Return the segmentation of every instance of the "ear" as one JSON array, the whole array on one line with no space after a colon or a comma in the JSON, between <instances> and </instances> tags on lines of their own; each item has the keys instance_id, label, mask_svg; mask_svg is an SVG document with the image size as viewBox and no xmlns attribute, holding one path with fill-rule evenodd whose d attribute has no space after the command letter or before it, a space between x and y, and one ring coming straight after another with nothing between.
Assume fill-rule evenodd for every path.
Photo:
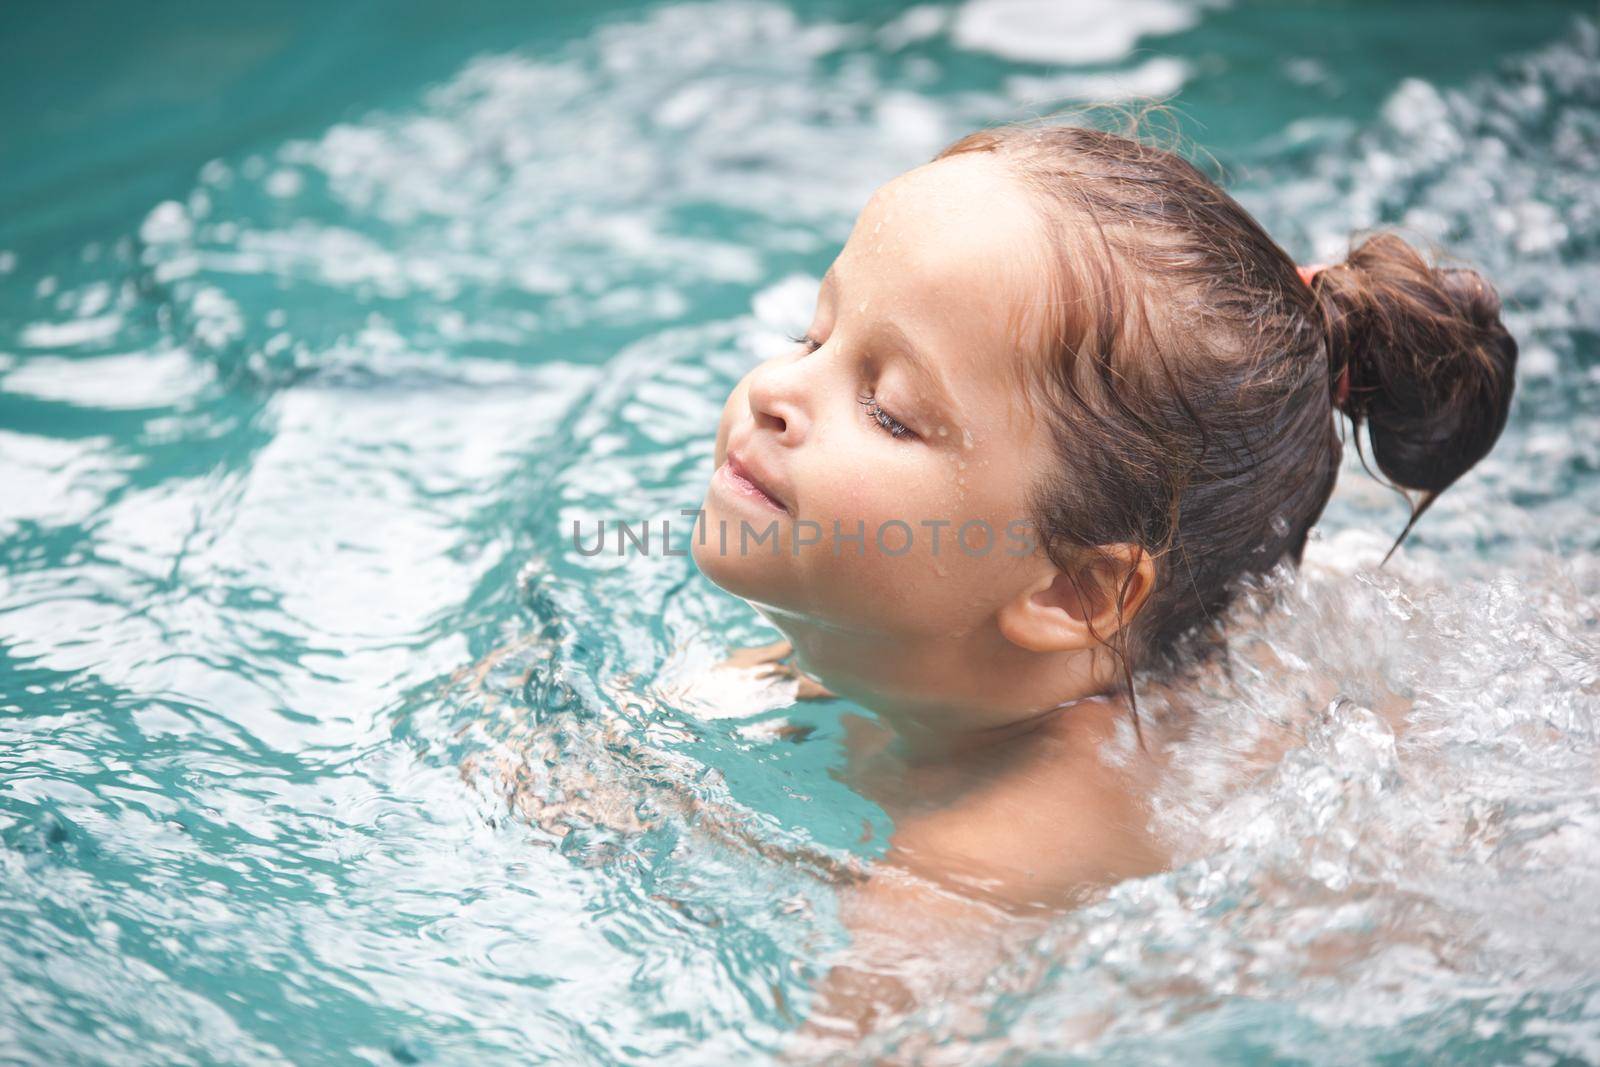
<instances>
[{"instance_id":1,"label":"ear","mask_svg":"<svg viewBox=\"0 0 1600 1067\"><path fill-rule=\"evenodd\" d=\"M1003 605L996 617L1001 633L1011 642L1029 651L1048 652L1088 649L1102 644L1130 624L1154 588L1156 573L1152 556L1138 545L1116 544L1092 548L1070 572L1052 566Z\"/></svg>"}]
</instances>

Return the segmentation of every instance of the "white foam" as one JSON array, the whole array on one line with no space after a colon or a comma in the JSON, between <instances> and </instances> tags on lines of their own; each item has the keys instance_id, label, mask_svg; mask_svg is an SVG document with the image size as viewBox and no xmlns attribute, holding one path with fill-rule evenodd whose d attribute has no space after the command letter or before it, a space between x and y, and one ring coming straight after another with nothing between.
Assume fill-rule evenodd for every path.
<instances>
[{"instance_id":1,"label":"white foam","mask_svg":"<svg viewBox=\"0 0 1600 1067\"><path fill-rule=\"evenodd\" d=\"M1157 56L1129 69L1112 71L1073 72L1050 76L1013 76L1005 82L1007 94L1021 103L1040 105L1069 100L1107 102L1169 96L1179 91L1192 75L1193 67L1177 57Z\"/></svg>"},{"instance_id":2,"label":"white foam","mask_svg":"<svg viewBox=\"0 0 1600 1067\"><path fill-rule=\"evenodd\" d=\"M1075 64L1112 62L1127 57L1141 38L1177 33L1194 26L1200 17L1198 5L1165 0L1078 0L1067 4L1052 0L971 0L958 11L951 35L955 44L964 49L993 53L1008 59L1033 62Z\"/></svg>"},{"instance_id":3,"label":"white foam","mask_svg":"<svg viewBox=\"0 0 1600 1067\"><path fill-rule=\"evenodd\" d=\"M765 332L792 337L801 335L808 327L816 305L820 280L810 275L794 273L766 287L756 294L752 301L752 310L756 319Z\"/></svg>"},{"instance_id":4,"label":"white foam","mask_svg":"<svg viewBox=\"0 0 1600 1067\"><path fill-rule=\"evenodd\" d=\"M875 37L879 45L887 50L894 51L934 37L945 30L949 22L949 12L944 7L928 4L912 6L880 28Z\"/></svg>"},{"instance_id":5,"label":"white foam","mask_svg":"<svg viewBox=\"0 0 1600 1067\"><path fill-rule=\"evenodd\" d=\"M0 379L0 388L8 393L103 410L136 410L166 407L183 403L208 386L215 376L211 364L198 361L179 348L165 351L143 351L86 358L35 356Z\"/></svg>"},{"instance_id":6,"label":"white foam","mask_svg":"<svg viewBox=\"0 0 1600 1067\"><path fill-rule=\"evenodd\" d=\"M76 319L64 322L36 322L23 327L19 340L24 346L32 348L64 348L101 343L112 339L121 330L124 320L120 312L105 315Z\"/></svg>"},{"instance_id":7,"label":"white foam","mask_svg":"<svg viewBox=\"0 0 1600 1067\"><path fill-rule=\"evenodd\" d=\"M115 455L108 438L96 436L72 440L61 440L0 429L0 481L7 489L0 497L0 533L10 533L20 522L65 525L84 522L102 508L107 494L119 485L133 461ZM13 634L26 633L14 618L7 622ZM8 601L8 607L15 607L15 599Z\"/></svg>"},{"instance_id":8,"label":"white foam","mask_svg":"<svg viewBox=\"0 0 1600 1067\"><path fill-rule=\"evenodd\" d=\"M164 201L151 210L140 227L140 238L147 244L179 243L187 241L192 234L192 223L184 205L176 201Z\"/></svg>"}]
</instances>

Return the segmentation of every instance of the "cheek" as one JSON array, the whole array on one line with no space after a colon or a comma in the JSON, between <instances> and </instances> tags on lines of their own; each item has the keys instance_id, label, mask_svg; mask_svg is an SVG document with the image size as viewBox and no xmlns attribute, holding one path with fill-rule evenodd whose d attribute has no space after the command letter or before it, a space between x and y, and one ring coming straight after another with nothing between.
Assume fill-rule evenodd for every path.
<instances>
[{"instance_id":1,"label":"cheek","mask_svg":"<svg viewBox=\"0 0 1600 1067\"><path fill-rule=\"evenodd\" d=\"M836 520L848 528L865 527L869 549L877 543L876 532L882 528L884 542L891 551L877 554L884 560L929 561L943 555L943 548L962 524L977 519L993 523L1005 507L999 494L974 490L993 487L976 486L966 463L951 456L919 445L897 444L882 450L867 463L835 463L827 473L813 472L810 481L818 487L814 507L806 505L808 516L829 525ZM897 555L892 552L905 542L905 536L890 536L899 524L914 530L910 551ZM970 543L979 545L983 539L974 531ZM936 539L941 551L932 552Z\"/></svg>"},{"instance_id":2,"label":"cheek","mask_svg":"<svg viewBox=\"0 0 1600 1067\"><path fill-rule=\"evenodd\" d=\"M1016 517L1010 494L979 480L990 473L983 464L919 445L877 439L873 428L839 424L817 428L817 436L796 452L789 473L799 491L802 524L785 528L774 552L770 544L739 546L740 514L720 509L714 494L704 502L705 514L692 543L693 556L704 575L728 592L771 607L839 625L910 634L952 634L984 624L1024 577L1018 542L1007 537L1006 524ZM728 428L743 410L745 383L741 382L726 403L717 446L717 464L723 461ZM969 524L964 542L957 539L964 524Z\"/></svg>"},{"instance_id":3,"label":"cheek","mask_svg":"<svg viewBox=\"0 0 1600 1067\"><path fill-rule=\"evenodd\" d=\"M835 621L906 632L947 632L970 629L990 617L1019 579L1019 541L1007 538L1007 525L1014 517L1007 501L973 491L963 469L947 456L923 456L923 463L902 465L886 461L877 470L841 472L826 483L826 493L805 510L823 529L820 543L805 547L792 563L811 592ZM844 536L834 538L834 521Z\"/></svg>"}]
</instances>

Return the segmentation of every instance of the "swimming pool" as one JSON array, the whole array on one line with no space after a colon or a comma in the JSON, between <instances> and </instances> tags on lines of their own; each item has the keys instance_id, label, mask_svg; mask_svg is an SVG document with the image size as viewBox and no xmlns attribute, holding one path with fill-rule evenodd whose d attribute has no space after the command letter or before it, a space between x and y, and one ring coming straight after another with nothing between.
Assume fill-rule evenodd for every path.
<instances>
[{"instance_id":1,"label":"swimming pool","mask_svg":"<svg viewBox=\"0 0 1600 1067\"><path fill-rule=\"evenodd\" d=\"M1059 921L1002 970L876 1034L859 1055L941 1062L1600 1060L1600 790L1596 789L1600 523L1600 42L1585 5L1275 6L1159 0L1038 10L997 0L955 5L705 3L572 10L491 4L278 9L5 15L0 259L0 1058L32 1062L761 1062L781 1053L838 941L834 881L887 836L881 813L834 781L842 711L706 670L729 647L771 637L748 608L711 588L684 558L575 552L573 521L675 517L700 499L725 390L800 317L868 191L973 126L1084 96L1176 92L1190 125L1273 233L1305 260L1336 253L1353 227L1401 223L1476 262L1500 285L1524 353L1513 421L1495 452L1433 508L1395 564L1373 568L1405 511L1360 471L1354 449L1307 566L1259 616L1241 608L1237 671L1213 686L1160 813L1191 842L1180 866ZM1379 684L1415 697L1412 728L1399 738L1368 707ZM1337 677L1348 701L1305 708L1306 674ZM709 835L685 825L685 797L735 834ZM1288 669L1255 668L1264 647Z\"/></svg>"}]
</instances>

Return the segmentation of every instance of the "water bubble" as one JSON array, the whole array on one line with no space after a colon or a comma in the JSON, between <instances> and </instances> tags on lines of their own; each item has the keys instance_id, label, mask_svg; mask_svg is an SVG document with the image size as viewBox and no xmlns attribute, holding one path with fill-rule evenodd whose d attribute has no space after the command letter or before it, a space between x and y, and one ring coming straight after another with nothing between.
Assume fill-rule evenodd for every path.
<instances>
[{"instance_id":1,"label":"water bubble","mask_svg":"<svg viewBox=\"0 0 1600 1067\"><path fill-rule=\"evenodd\" d=\"M140 238L148 245L173 244L188 241L193 231L191 220L183 204L169 200L159 204L149 212L140 227Z\"/></svg>"},{"instance_id":2,"label":"water bubble","mask_svg":"<svg viewBox=\"0 0 1600 1067\"><path fill-rule=\"evenodd\" d=\"M263 186L268 195L285 200L296 196L302 191L304 181L299 171L287 168L280 168L267 177Z\"/></svg>"}]
</instances>

